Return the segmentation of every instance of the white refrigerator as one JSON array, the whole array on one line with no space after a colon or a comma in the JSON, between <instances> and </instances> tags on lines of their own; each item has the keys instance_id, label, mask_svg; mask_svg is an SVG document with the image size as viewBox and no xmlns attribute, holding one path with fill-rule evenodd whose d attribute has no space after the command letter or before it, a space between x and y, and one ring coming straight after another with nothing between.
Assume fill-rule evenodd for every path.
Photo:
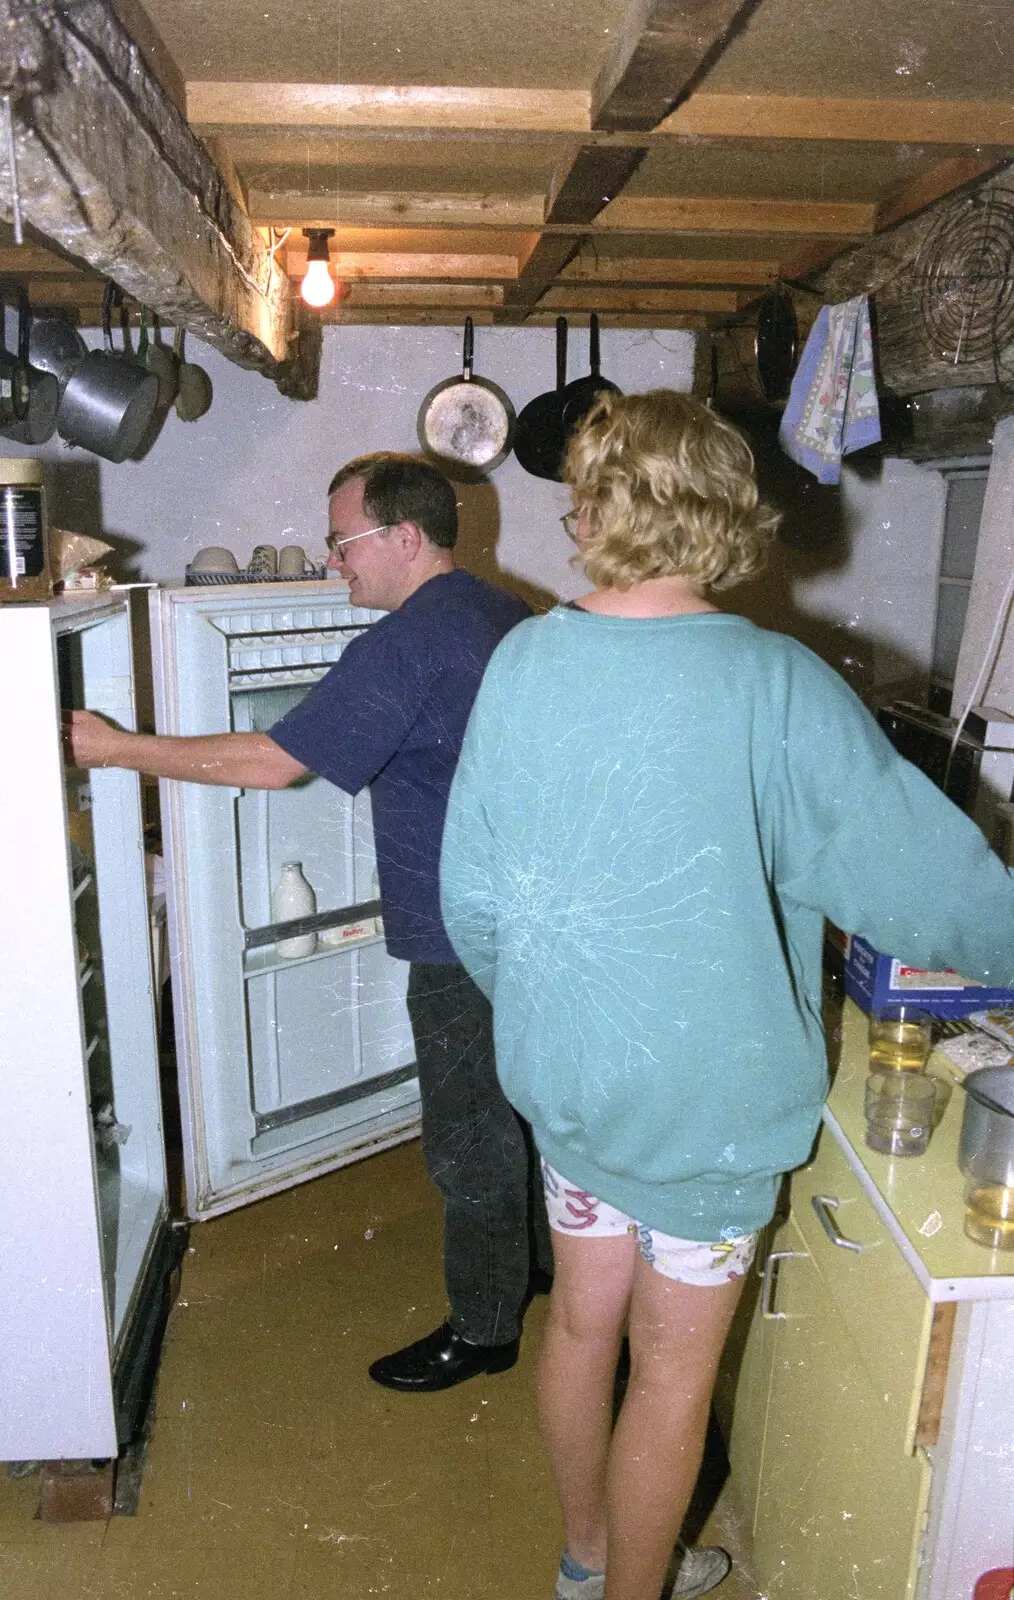
<instances>
[{"instance_id":1,"label":"white refrigerator","mask_svg":"<svg viewBox=\"0 0 1014 1600\"><path fill-rule=\"evenodd\" d=\"M124 595L99 594L54 602L0 606L0 679L4 692L3 772L0 776L0 1322L0 1460L110 1458L130 1436L145 1402L144 1371L156 1352L166 1305L170 1241L140 793L136 774L109 769L89 774L64 770L60 738L61 708L88 707L132 728L135 716L130 617Z\"/></svg>"},{"instance_id":2,"label":"white refrigerator","mask_svg":"<svg viewBox=\"0 0 1014 1600\"><path fill-rule=\"evenodd\" d=\"M160 787L169 948L179 1075L187 1215L207 1219L408 1139L419 1131L418 1082L405 998L407 964L387 956L380 923L369 794L350 796L317 777L278 792L165 781ZM150 614L157 728L162 733L186 735L267 729L338 661L344 648L382 614L351 607L346 586L336 580L169 588L152 592ZM289 862L299 862L316 896L317 913L297 922L272 920L272 891ZM310 935L313 949L295 958L285 953L286 941Z\"/></svg>"}]
</instances>

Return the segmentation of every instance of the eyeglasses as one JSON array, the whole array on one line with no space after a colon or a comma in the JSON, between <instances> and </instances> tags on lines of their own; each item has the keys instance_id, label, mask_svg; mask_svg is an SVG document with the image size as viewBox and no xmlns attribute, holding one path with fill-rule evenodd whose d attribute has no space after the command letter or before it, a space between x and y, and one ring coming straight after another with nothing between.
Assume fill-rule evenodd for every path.
<instances>
[{"instance_id":1,"label":"eyeglasses","mask_svg":"<svg viewBox=\"0 0 1014 1600\"><path fill-rule=\"evenodd\" d=\"M560 516L560 520L568 537L572 539L576 539L578 530L580 515L579 511L573 509Z\"/></svg>"},{"instance_id":2,"label":"eyeglasses","mask_svg":"<svg viewBox=\"0 0 1014 1600\"><path fill-rule=\"evenodd\" d=\"M329 533L326 539L326 546L329 552L337 557L340 562L344 561L344 549L349 544L378 532L384 531L398 524L384 524L354 535L340 535L336 532Z\"/></svg>"}]
</instances>

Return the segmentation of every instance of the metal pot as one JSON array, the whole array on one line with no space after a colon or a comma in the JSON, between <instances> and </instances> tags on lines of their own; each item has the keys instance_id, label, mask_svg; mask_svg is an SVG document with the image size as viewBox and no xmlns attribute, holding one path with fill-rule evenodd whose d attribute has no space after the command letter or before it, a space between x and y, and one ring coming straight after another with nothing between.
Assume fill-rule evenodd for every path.
<instances>
[{"instance_id":1,"label":"metal pot","mask_svg":"<svg viewBox=\"0 0 1014 1600\"><path fill-rule=\"evenodd\" d=\"M1014 1189L1014 1066L981 1069L969 1074L963 1082L966 1098L959 1147L959 1166L966 1175L991 1184Z\"/></svg>"},{"instance_id":2,"label":"metal pot","mask_svg":"<svg viewBox=\"0 0 1014 1600\"><path fill-rule=\"evenodd\" d=\"M10 285L4 285L0 291L0 426L5 428L25 420L28 414L30 397L29 385L27 335L23 321L19 318L18 350L8 350L6 344L6 305L17 306L17 291Z\"/></svg>"},{"instance_id":3,"label":"metal pot","mask_svg":"<svg viewBox=\"0 0 1014 1600\"><path fill-rule=\"evenodd\" d=\"M177 391L175 399L175 407L178 418L185 422L198 421L207 411L213 402L213 389L211 380L206 371L197 364L187 361L185 357L185 331L182 326L177 326L174 337L173 351L177 364Z\"/></svg>"},{"instance_id":4,"label":"metal pot","mask_svg":"<svg viewBox=\"0 0 1014 1600\"><path fill-rule=\"evenodd\" d=\"M88 353L88 348L77 329L60 316L41 317L32 316L29 343L29 359L32 366L55 377L62 392L74 368Z\"/></svg>"},{"instance_id":5,"label":"metal pot","mask_svg":"<svg viewBox=\"0 0 1014 1600\"><path fill-rule=\"evenodd\" d=\"M61 387L55 374L30 364L30 340L32 324L30 301L26 290L20 286L17 291L18 311L18 357L27 372L28 394L28 408L24 418L11 422L0 431L6 437L23 444L38 445L45 443L54 434Z\"/></svg>"},{"instance_id":6,"label":"metal pot","mask_svg":"<svg viewBox=\"0 0 1014 1600\"><path fill-rule=\"evenodd\" d=\"M501 464L513 447L516 424L514 408L505 392L491 381L473 376L474 331L471 316L465 319L462 376L444 380L429 392L422 404L417 421L417 434L424 453L459 477L480 476Z\"/></svg>"},{"instance_id":7,"label":"metal pot","mask_svg":"<svg viewBox=\"0 0 1014 1600\"><path fill-rule=\"evenodd\" d=\"M113 349L110 320L116 285L108 283L103 301L102 316L104 350L89 352L69 376L58 412L58 432L67 443L79 446L115 463L123 462L137 449L150 423L158 398L158 377L142 369L127 352L119 353Z\"/></svg>"}]
</instances>

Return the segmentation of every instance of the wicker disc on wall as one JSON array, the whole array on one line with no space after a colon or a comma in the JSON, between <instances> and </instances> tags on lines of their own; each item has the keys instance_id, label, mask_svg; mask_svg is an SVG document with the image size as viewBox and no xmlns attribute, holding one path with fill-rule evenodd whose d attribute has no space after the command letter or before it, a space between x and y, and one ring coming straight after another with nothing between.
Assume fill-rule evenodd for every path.
<instances>
[{"instance_id":1,"label":"wicker disc on wall","mask_svg":"<svg viewBox=\"0 0 1014 1600\"><path fill-rule=\"evenodd\" d=\"M992 362L997 382L1014 383L1014 193L992 191L966 197L946 209L923 243L915 262L923 322L937 354L954 365Z\"/></svg>"}]
</instances>

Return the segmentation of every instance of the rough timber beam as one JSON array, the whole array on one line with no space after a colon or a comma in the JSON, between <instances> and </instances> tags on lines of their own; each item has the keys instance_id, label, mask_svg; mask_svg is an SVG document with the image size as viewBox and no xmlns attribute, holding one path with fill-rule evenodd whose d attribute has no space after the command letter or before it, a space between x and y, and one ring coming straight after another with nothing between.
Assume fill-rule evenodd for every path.
<instances>
[{"instance_id":1,"label":"rough timber beam","mask_svg":"<svg viewBox=\"0 0 1014 1600\"><path fill-rule=\"evenodd\" d=\"M845 251L820 273L810 271L810 308L815 295L825 302L839 302L863 292L873 296L876 315L879 377L884 389L900 396L932 389L991 385L1014 368L1014 345L1002 341L979 360L954 359L959 351L942 348L926 319L936 306L947 329L960 328L966 310L975 323L979 345L995 308L998 317L1009 300L1009 271L982 253L991 195L1007 229L1014 212L1014 165L972 190L947 196L872 239ZM938 230L947 230L949 240L942 247Z\"/></svg>"},{"instance_id":2,"label":"rough timber beam","mask_svg":"<svg viewBox=\"0 0 1014 1600\"><path fill-rule=\"evenodd\" d=\"M110 0L57 4L36 0L0 0L0 77L11 93L21 211L26 223L74 257L116 281L127 293L154 309L165 322L183 325L237 364L278 377L289 357L290 313L287 286L254 228L231 196L218 170L148 67L145 56L124 29ZM0 162L0 207L11 217L13 194L10 169Z\"/></svg>"}]
</instances>

